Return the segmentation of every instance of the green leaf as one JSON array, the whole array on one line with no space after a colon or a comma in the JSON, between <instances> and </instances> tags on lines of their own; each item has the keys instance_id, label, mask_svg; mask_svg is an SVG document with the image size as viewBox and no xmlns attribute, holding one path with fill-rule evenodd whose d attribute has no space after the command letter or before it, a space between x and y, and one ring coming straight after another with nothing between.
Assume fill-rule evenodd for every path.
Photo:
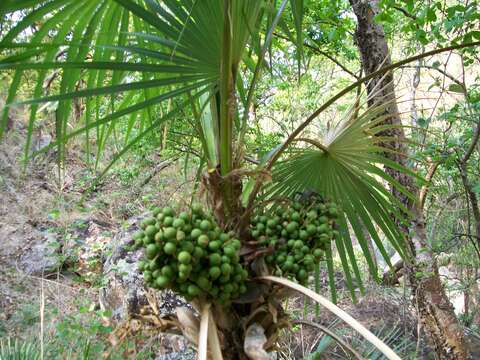
<instances>
[{"instance_id":1,"label":"green leaf","mask_svg":"<svg viewBox=\"0 0 480 360\"><path fill-rule=\"evenodd\" d=\"M462 85L454 83L452 84L450 84L448 88L448 91L452 92L461 93L465 93L465 89Z\"/></svg>"}]
</instances>

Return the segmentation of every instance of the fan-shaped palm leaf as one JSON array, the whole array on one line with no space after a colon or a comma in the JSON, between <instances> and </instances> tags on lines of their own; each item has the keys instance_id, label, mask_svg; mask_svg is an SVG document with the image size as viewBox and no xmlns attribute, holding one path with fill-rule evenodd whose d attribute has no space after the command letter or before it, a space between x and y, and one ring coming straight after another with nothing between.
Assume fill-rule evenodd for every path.
<instances>
[{"instance_id":1,"label":"fan-shaped palm leaf","mask_svg":"<svg viewBox=\"0 0 480 360\"><path fill-rule=\"evenodd\" d=\"M341 209L338 221L340 236L336 239L335 243L345 274L347 284L354 297L354 277L357 281L358 287L362 290L362 279L355 255L350 235L351 229L357 239L372 275L377 276L377 270L367 243L364 230L366 229L384 258L389 262L389 256L377 231L378 227L400 255L404 253L403 237L394 220L401 219L409 212L385 187L385 183L392 185L409 197L415 199L412 195L385 172L382 167L399 167L381 155L382 149L378 143L389 139L378 135L381 131L385 130L385 126L379 126L385 119L381 114L381 108L370 108L358 118L354 117L355 111L350 112L346 118L324 134L323 141L303 138L296 139L296 143L302 142L307 146L292 148L286 158L276 163L272 170L273 182L266 187L265 196L269 198L292 197L295 193L310 190L316 191L337 203ZM402 172L415 176L410 170L401 167ZM332 267L331 259L327 259L329 267ZM331 282L331 290L335 289Z\"/></svg>"}]
</instances>

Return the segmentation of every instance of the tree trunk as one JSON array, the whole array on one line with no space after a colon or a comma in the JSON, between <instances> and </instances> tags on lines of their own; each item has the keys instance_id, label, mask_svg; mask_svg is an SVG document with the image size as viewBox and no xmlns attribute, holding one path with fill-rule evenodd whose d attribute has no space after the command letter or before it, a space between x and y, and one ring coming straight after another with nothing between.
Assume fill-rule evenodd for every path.
<instances>
[{"instance_id":1,"label":"tree trunk","mask_svg":"<svg viewBox=\"0 0 480 360\"><path fill-rule=\"evenodd\" d=\"M411 211L413 215L408 226L403 227L409 249L409 258L406 263L407 274L414 299L414 305L418 310L418 314L429 336L438 358L443 359L469 359L469 352L464 337L463 330L456 317L452 306L445 292L440 279L435 258L427 250L427 246L423 212L416 202L412 201L400 192L392 189L393 194ZM378 0L349 0L358 20L358 24L355 36L355 41L360 53L364 73L367 75L384 66L390 65L391 61L388 47L382 25L374 22L374 17L379 11ZM385 106L384 112L387 116L385 123L397 125L401 125L394 89L393 72L374 79L367 84L368 102L369 106ZM402 128L395 128L382 135L391 137L401 141L393 141L383 144L388 148L396 151L385 154L388 158L404 166L408 165L405 157L401 155L408 152L402 140L405 136ZM384 170L418 197L419 190L412 178L393 169L388 168Z\"/></svg>"}]
</instances>

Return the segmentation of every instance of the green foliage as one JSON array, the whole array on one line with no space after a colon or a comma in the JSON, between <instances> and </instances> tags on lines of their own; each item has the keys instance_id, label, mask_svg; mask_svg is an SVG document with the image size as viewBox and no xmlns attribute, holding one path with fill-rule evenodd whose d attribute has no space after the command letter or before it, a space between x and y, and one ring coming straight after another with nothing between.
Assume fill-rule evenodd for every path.
<instances>
[{"instance_id":1,"label":"green foliage","mask_svg":"<svg viewBox=\"0 0 480 360\"><path fill-rule=\"evenodd\" d=\"M8 338L4 339L0 339L0 360L37 360L41 359L41 355L38 344L33 341L21 341L17 339Z\"/></svg>"}]
</instances>

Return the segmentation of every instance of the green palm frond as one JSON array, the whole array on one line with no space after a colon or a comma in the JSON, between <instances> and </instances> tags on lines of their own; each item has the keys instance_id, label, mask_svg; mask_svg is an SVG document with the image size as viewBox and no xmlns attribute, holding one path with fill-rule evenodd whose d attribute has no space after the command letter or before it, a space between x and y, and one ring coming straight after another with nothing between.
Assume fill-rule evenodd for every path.
<instances>
[{"instance_id":1,"label":"green palm frond","mask_svg":"<svg viewBox=\"0 0 480 360\"><path fill-rule=\"evenodd\" d=\"M96 155L97 163L108 139L120 122L128 129L128 135L137 128L139 133L153 124L160 124L157 113L165 113L169 100L175 105L184 104L185 97L209 90L208 102L218 90L222 72L222 51L224 47L224 1L174 0L157 1L153 0L86 0L81 2L74 0L47 0L43 1L5 1L0 6L0 13L9 13L23 11L27 13L0 41L0 69L14 72L6 104L14 104L16 93L26 77L36 74L36 85L32 98L22 103L31 105L25 159L29 157L33 131L36 125L38 104L45 102L58 102L56 113L56 143L60 163L64 159L66 141L76 135L85 134L86 153L89 160L93 141L97 146ZM230 35L232 77L244 58L245 50L253 34L257 34L265 4L262 0L232 1ZM58 93L49 95L44 88L44 82L53 71L59 72ZM73 100L85 97L85 111L82 117L73 121L73 130L71 132ZM9 105L0 113L0 139L6 129ZM34 23L40 25L34 35L25 40L25 31Z\"/></svg>"},{"instance_id":2,"label":"green palm frond","mask_svg":"<svg viewBox=\"0 0 480 360\"><path fill-rule=\"evenodd\" d=\"M379 229L399 254L405 255L405 247L402 234L397 225L396 221L404 219L409 215L407 210L387 188L387 184L395 187L406 196L415 201L414 196L384 171L384 167L394 167L411 176L417 176L409 170L392 163L383 155L380 143L389 139L379 134L387 127L380 124L385 121L381 108L370 108L357 118L354 111L323 135L323 140L299 138L295 142L300 145L294 148L280 161L276 163L272 170L272 183L266 186L264 197L273 198L291 197L296 193L308 190L320 193L338 204L341 209L338 221L340 235L334 243L341 261L348 287L355 298L354 290L357 286L363 291L362 278L352 243L351 232L355 235L372 275L377 279L377 271L365 235L365 229L388 264L389 255L379 234ZM327 263L329 272L333 271L331 255L327 254ZM334 291L333 277L329 287Z\"/></svg>"}]
</instances>

